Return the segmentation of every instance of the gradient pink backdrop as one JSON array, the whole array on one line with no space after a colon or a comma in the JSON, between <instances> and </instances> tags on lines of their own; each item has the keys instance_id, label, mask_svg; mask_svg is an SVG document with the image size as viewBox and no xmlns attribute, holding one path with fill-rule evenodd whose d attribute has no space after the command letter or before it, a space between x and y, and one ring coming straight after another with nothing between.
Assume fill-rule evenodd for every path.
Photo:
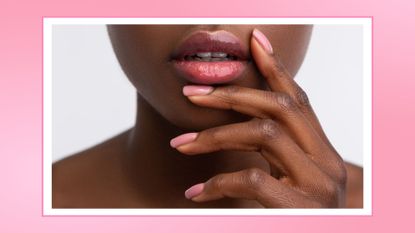
<instances>
[{"instance_id":1,"label":"gradient pink backdrop","mask_svg":"<svg viewBox=\"0 0 415 233\"><path fill-rule=\"evenodd\" d=\"M213 232L225 230L229 232L367 232L371 231L386 232L395 230L413 232L414 221L412 212L415 193L412 185L414 153L410 146L413 142L415 127L411 122L415 117L415 76L414 71L415 37L414 16L415 2L394 0L389 2L353 0L341 1L316 0L307 2L292 0L286 2L278 1L235 1L211 0L203 4L196 1L151 1L153 5L131 1L117 1L117 4L94 0L73 0L67 3L61 3L57 1L36 1L28 2L3 0L0 7L0 17L2 21L0 45L0 131L0 154L2 158L0 165L0 183L2 187L0 194L0 232L138 232L142 231L161 232L173 231L188 232ZM116 17L149 17L236 16L240 17L259 16L374 16L374 93L373 178L373 216L359 217L178 217L42 217L41 193L41 181L42 81L42 16L65 17L69 16Z\"/></svg>"}]
</instances>

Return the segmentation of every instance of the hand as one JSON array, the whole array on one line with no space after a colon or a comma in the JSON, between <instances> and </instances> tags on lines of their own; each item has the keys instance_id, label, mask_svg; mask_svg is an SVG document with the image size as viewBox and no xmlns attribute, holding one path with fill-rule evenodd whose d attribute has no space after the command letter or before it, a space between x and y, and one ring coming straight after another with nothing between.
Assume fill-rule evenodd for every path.
<instances>
[{"instance_id":1,"label":"hand","mask_svg":"<svg viewBox=\"0 0 415 233\"><path fill-rule=\"evenodd\" d=\"M270 91L259 90L237 86L224 86L215 88L208 86L186 86L183 91L190 101L197 105L221 109L228 109L252 116L253 120L246 122L227 125L209 129L196 133L190 133L179 136L171 141L171 145L181 152L190 155L213 152L220 150L234 150L257 151L267 160L271 168L271 174L257 168L253 168L232 173L220 174L203 183L195 185L186 191L186 197L196 202L201 202L219 199L224 197L249 199L256 200L265 207L274 208L332 208L345 207L345 190L347 177L345 165L342 159L331 145L324 133L304 91L298 86L272 49L271 44L261 32L254 30L251 40L251 49L252 55L259 70L270 86Z\"/></svg>"}]
</instances>

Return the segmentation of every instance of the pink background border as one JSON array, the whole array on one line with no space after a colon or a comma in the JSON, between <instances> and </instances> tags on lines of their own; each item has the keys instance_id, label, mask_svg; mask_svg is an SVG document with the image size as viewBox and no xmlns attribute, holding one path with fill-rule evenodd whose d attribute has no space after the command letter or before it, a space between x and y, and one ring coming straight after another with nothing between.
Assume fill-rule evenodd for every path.
<instances>
[{"instance_id":1,"label":"pink background border","mask_svg":"<svg viewBox=\"0 0 415 233\"><path fill-rule=\"evenodd\" d=\"M394 1L389 5L379 1L364 1L350 0L336 3L322 0L317 0L307 3L293 0L288 3L283 3L276 1L247 1L246 5L238 1L226 3L222 0L210 0L209 4L200 8L200 2L182 1L185 5L180 5L177 0L152 6L134 1L119 1L115 4L107 4L102 1L77 1L63 4L55 1L41 1L22 3L2 3L0 15L3 23L1 33L0 105L2 109L0 116L0 152L2 159L0 174L0 182L3 186L0 198L2 204L0 210L0 232L75 232L88 232L96 230L103 232L171 231L178 228L182 232L211 232L222 230L244 232L260 231L265 232L296 232L300 231L317 232L341 232L375 230L412 230L410 204L415 193L406 174L410 174L413 157L408 145L412 142L410 132L415 129L410 120L415 119L415 109L414 105L415 93L411 88L415 84L413 66L415 33L411 22L415 21L413 11L415 4L409 1ZM244 17L255 16L361 16L361 15L374 16L374 53L373 156L373 216L359 217L213 217L43 217L41 200L42 150L42 16L68 17L67 16L119 17L226 16Z\"/></svg>"}]
</instances>

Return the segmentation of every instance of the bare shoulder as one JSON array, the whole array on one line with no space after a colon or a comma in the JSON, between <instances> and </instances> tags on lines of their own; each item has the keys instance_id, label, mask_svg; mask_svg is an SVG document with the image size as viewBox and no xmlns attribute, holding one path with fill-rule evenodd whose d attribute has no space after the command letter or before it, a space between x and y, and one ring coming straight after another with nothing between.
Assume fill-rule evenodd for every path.
<instances>
[{"instance_id":1,"label":"bare shoulder","mask_svg":"<svg viewBox=\"0 0 415 233\"><path fill-rule=\"evenodd\" d=\"M86 150L70 156L54 163L52 167L52 207L55 208L83 208L91 206L99 206L101 201L103 204L111 195L111 191L119 187L121 172L121 162L120 158L125 149L125 145L129 131L126 131L93 147Z\"/></svg>"}]
</instances>

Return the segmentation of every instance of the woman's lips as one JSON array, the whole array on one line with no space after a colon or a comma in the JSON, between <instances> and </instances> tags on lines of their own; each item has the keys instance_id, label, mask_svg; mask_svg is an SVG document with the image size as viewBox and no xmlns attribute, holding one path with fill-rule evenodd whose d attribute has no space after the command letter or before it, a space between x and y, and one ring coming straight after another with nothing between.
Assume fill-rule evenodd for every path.
<instances>
[{"instance_id":1,"label":"woman's lips","mask_svg":"<svg viewBox=\"0 0 415 233\"><path fill-rule=\"evenodd\" d=\"M197 31L186 38L176 49L173 53L172 58L174 66L178 73L192 83L203 84L217 84L229 82L240 77L243 72L246 68L248 57L247 51L241 44L240 40L232 34L226 31L217 31L213 32L203 31Z\"/></svg>"},{"instance_id":2,"label":"woman's lips","mask_svg":"<svg viewBox=\"0 0 415 233\"><path fill-rule=\"evenodd\" d=\"M182 61L178 61L174 63L175 68L188 80L193 83L202 84L217 84L229 82L238 78L242 74L244 70L246 65L242 61L222 62L206 62Z\"/></svg>"}]
</instances>

